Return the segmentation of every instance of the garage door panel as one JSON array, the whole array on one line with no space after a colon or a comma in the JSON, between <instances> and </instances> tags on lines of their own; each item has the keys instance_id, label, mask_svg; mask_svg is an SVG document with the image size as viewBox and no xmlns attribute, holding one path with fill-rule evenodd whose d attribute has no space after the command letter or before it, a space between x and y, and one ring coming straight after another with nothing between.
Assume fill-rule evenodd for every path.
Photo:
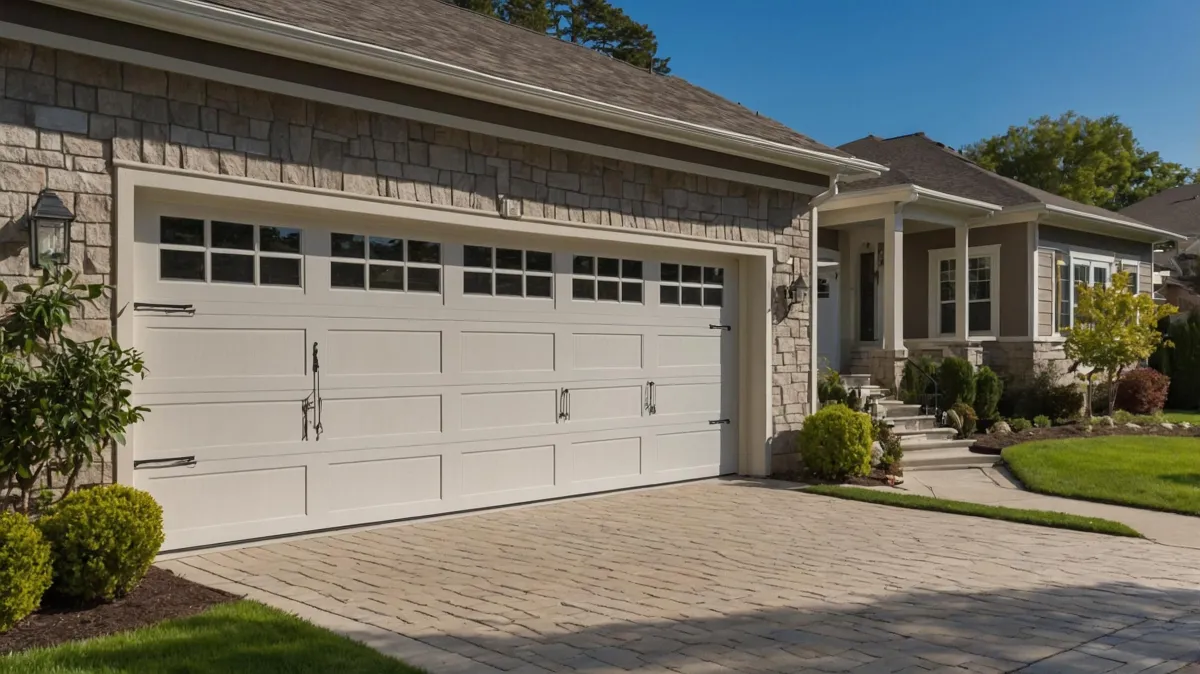
<instances>
[{"instance_id":1,"label":"garage door panel","mask_svg":"<svg viewBox=\"0 0 1200 674\"><path fill-rule=\"evenodd\" d=\"M461 496L466 497L475 497L500 493L552 488L555 484L555 444L540 443L532 446L464 451L460 456L461 484Z\"/></svg>"},{"instance_id":2,"label":"garage door panel","mask_svg":"<svg viewBox=\"0 0 1200 674\"><path fill-rule=\"evenodd\" d=\"M638 478L643 474L644 461L643 448L643 439L640 434L636 436L572 442L569 447L570 473L572 484L585 485L616 480Z\"/></svg>"},{"instance_id":3,"label":"garage door panel","mask_svg":"<svg viewBox=\"0 0 1200 674\"><path fill-rule=\"evenodd\" d=\"M559 392L558 388L541 388L539 389L465 393L461 394L459 428L466 430L509 429L519 428L532 430L538 427L552 427L557 423Z\"/></svg>"},{"instance_id":4,"label":"garage door panel","mask_svg":"<svg viewBox=\"0 0 1200 674\"><path fill-rule=\"evenodd\" d=\"M722 411L723 388L720 380L703 382L681 382L659 381L655 382L655 396L656 418L675 417L689 415L702 415L712 419L717 419Z\"/></svg>"},{"instance_id":5,"label":"garage door panel","mask_svg":"<svg viewBox=\"0 0 1200 674\"><path fill-rule=\"evenodd\" d=\"M438 433L442 432L442 395L432 394L390 395L370 397L338 397L325 395L321 419L324 430L323 437L333 439Z\"/></svg>"},{"instance_id":6,"label":"garage door panel","mask_svg":"<svg viewBox=\"0 0 1200 674\"><path fill-rule=\"evenodd\" d=\"M373 376L435 374L442 373L442 332L436 329L430 330L413 329L398 325L394 326L366 329L332 328L326 331L324 344L320 351L322 375L334 377L345 375L369 375Z\"/></svg>"},{"instance_id":7,"label":"garage door panel","mask_svg":"<svg viewBox=\"0 0 1200 674\"><path fill-rule=\"evenodd\" d=\"M139 471L138 487L147 490L164 508L164 527L169 533L168 546L176 548L210 543L217 540L263 536L303 526L308 517L308 467L297 464L294 457L281 457L271 465L259 460L241 460L209 463L206 469L197 464L194 468Z\"/></svg>"},{"instance_id":8,"label":"garage door panel","mask_svg":"<svg viewBox=\"0 0 1200 674\"><path fill-rule=\"evenodd\" d=\"M657 436L657 449L655 459L655 470L660 473L669 473L683 471L700 471L715 475L722 463L723 436L724 427L714 427L706 429L662 434Z\"/></svg>"},{"instance_id":9,"label":"garage door panel","mask_svg":"<svg viewBox=\"0 0 1200 674\"><path fill-rule=\"evenodd\" d=\"M602 333L590 332L575 332L572 336L572 351L571 364L574 371L590 373L594 371L638 371L644 367L645 336L641 333Z\"/></svg>"},{"instance_id":10,"label":"garage door panel","mask_svg":"<svg viewBox=\"0 0 1200 674\"><path fill-rule=\"evenodd\" d=\"M485 331L463 331L460 336L461 344L460 372L466 375L481 373L553 372L555 368L555 334L551 331L516 330L512 331L489 330Z\"/></svg>"},{"instance_id":11,"label":"garage door panel","mask_svg":"<svg viewBox=\"0 0 1200 674\"><path fill-rule=\"evenodd\" d=\"M297 442L303 439L302 412L298 401L246 401L231 400L222 402L186 402L166 404L154 404L136 428L140 454L154 454L159 455L177 450L191 450L214 447Z\"/></svg>"},{"instance_id":12,"label":"garage door panel","mask_svg":"<svg viewBox=\"0 0 1200 674\"><path fill-rule=\"evenodd\" d=\"M336 514L357 511L405 508L421 503L436 503L442 499L443 459L440 453L427 453L422 456L393 457L385 455L379 459L380 450L367 453L358 452L356 458L341 458L328 464L327 478L320 486L330 507L330 512ZM364 454L377 455L373 458L360 458Z\"/></svg>"},{"instance_id":13,"label":"garage door panel","mask_svg":"<svg viewBox=\"0 0 1200 674\"><path fill-rule=\"evenodd\" d=\"M307 362L305 352L308 332L302 328L233 328L186 326L152 326L144 330L140 344L147 360L156 364L148 378L210 378L236 376L268 376L305 375Z\"/></svg>"},{"instance_id":14,"label":"garage door panel","mask_svg":"<svg viewBox=\"0 0 1200 674\"><path fill-rule=\"evenodd\" d=\"M642 417L645 398L645 389L641 382L632 384L614 385L574 385L569 388L569 418L567 426L571 427L584 422L602 420L636 420Z\"/></svg>"},{"instance_id":15,"label":"garage door panel","mask_svg":"<svg viewBox=\"0 0 1200 674\"><path fill-rule=\"evenodd\" d=\"M657 365L660 372L666 373L677 371L682 368L720 368L722 361L722 346L724 331L710 330L699 334L677 334L665 333L657 335Z\"/></svg>"}]
</instances>

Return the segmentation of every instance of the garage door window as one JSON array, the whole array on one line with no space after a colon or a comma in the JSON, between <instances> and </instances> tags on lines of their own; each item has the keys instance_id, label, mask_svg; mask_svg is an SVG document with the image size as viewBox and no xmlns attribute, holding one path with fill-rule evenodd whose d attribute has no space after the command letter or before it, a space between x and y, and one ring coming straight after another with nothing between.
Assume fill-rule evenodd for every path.
<instances>
[{"instance_id":1,"label":"garage door window","mask_svg":"<svg viewBox=\"0 0 1200 674\"><path fill-rule=\"evenodd\" d=\"M331 233L331 286L335 288L401 292L441 293L441 248L439 243L355 234Z\"/></svg>"},{"instance_id":2,"label":"garage door window","mask_svg":"<svg viewBox=\"0 0 1200 674\"><path fill-rule=\"evenodd\" d=\"M661 266L660 304L667 305L718 307L722 306L724 270L720 268L664 263Z\"/></svg>"},{"instance_id":3,"label":"garage door window","mask_svg":"<svg viewBox=\"0 0 1200 674\"><path fill-rule=\"evenodd\" d=\"M186 218L164 217L160 219L160 278L168 280L297 287L301 286L301 233L298 229Z\"/></svg>"},{"instance_id":4,"label":"garage door window","mask_svg":"<svg viewBox=\"0 0 1200 674\"><path fill-rule=\"evenodd\" d=\"M574 300L584 300L641 304L643 300L643 261L575 255L573 261L572 294Z\"/></svg>"},{"instance_id":5,"label":"garage door window","mask_svg":"<svg viewBox=\"0 0 1200 674\"><path fill-rule=\"evenodd\" d=\"M553 294L553 257L551 253L535 251L467 245L464 249L463 293L469 295L482 295L539 298L551 298Z\"/></svg>"}]
</instances>

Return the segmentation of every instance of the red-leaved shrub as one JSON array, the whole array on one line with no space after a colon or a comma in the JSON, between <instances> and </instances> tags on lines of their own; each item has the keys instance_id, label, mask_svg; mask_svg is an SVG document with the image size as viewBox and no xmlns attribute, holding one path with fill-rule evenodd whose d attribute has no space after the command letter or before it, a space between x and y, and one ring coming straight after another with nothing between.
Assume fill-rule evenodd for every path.
<instances>
[{"instance_id":1,"label":"red-leaved shrub","mask_svg":"<svg viewBox=\"0 0 1200 674\"><path fill-rule=\"evenodd\" d=\"M1116 400L1116 408L1140 415L1153 414L1162 410L1165 404L1170 383L1169 377L1151 368L1146 367L1131 370L1120 379Z\"/></svg>"}]
</instances>

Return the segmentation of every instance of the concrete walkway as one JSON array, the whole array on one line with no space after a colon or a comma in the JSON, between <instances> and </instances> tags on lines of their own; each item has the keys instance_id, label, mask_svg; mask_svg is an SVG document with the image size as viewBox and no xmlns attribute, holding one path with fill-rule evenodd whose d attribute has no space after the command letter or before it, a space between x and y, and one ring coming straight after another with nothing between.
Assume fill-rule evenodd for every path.
<instances>
[{"instance_id":1,"label":"concrete walkway","mask_svg":"<svg viewBox=\"0 0 1200 674\"><path fill-rule=\"evenodd\" d=\"M794 674L802 672L1108 673L1113 674L1188 672L1200 656L1200 552L1146 541L889 507L798 493L795 485L762 481L709 481L292 540L182 557L161 564L177 573L283 608L438 674L545 674L549 672L672 674Z\"/></svg>"},{"instance_id":2,"label":"concrete walkway","mask_svg":"<svg viewBox=\"0 0 1200 674\"><path fill-rule=\"evenodd\" d=\"M905 476L905 482L897 487L872 487L883 490L898 490L902 492L981 504L1059 512L1113 520L1130 526L1151 540L1166 545L1200 549L1200 517L1195 517L1037 494L1025 490L1003 467L914 472Z\"/></svg>"}]
</instances>

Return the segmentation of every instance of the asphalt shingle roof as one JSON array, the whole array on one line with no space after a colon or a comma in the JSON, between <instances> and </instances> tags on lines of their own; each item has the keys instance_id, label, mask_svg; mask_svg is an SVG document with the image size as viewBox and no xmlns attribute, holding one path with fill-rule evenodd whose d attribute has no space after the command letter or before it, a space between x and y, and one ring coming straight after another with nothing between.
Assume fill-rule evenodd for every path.
<instances>
[{"instance_id":1,"label":"asphalt shingle roof","mask_svg":"<svg viewBox=\"0 0 1200 674\"><path fill-rule=\"evenodd\" d=\"M675 76L656 75L581 46L521 28L436 0L203 0L210 4L238 10L314 31L408 53L535 86L685 122L721 129L791 146L845 157L846 153L824 145L777 122Z\"/></svg>"},{"instance_id":2,"label":"asphalt shingle roof","mask_svg":"<svg viewBox=\"0 0 1200 674\"><path fill-rule=\"evenodd\" d=\"M983 168L951 148L918 133L886 139L870 136L841 145L841 149L861 158L888 166L890 170L877 178L850 183L843 191L856 191L892 185L914 184L925 188L986 202L1007 208L1039 203L1056 206L1137 225L1144 225L1144 221L1099 207L1080 203L1024 184Z\"/></svg>"},{"instance_id":3,"label":"asphalt shingle roof","mask_svg":"<svg viewBox=\"0 0 1200 674\"><path fill-rule=\"evenodd\" d=\"M1200 184L1192 184L1169 189L1122 209L1122 214L1189 237L1200 237Z\"/></svg>"}]
</instances>

